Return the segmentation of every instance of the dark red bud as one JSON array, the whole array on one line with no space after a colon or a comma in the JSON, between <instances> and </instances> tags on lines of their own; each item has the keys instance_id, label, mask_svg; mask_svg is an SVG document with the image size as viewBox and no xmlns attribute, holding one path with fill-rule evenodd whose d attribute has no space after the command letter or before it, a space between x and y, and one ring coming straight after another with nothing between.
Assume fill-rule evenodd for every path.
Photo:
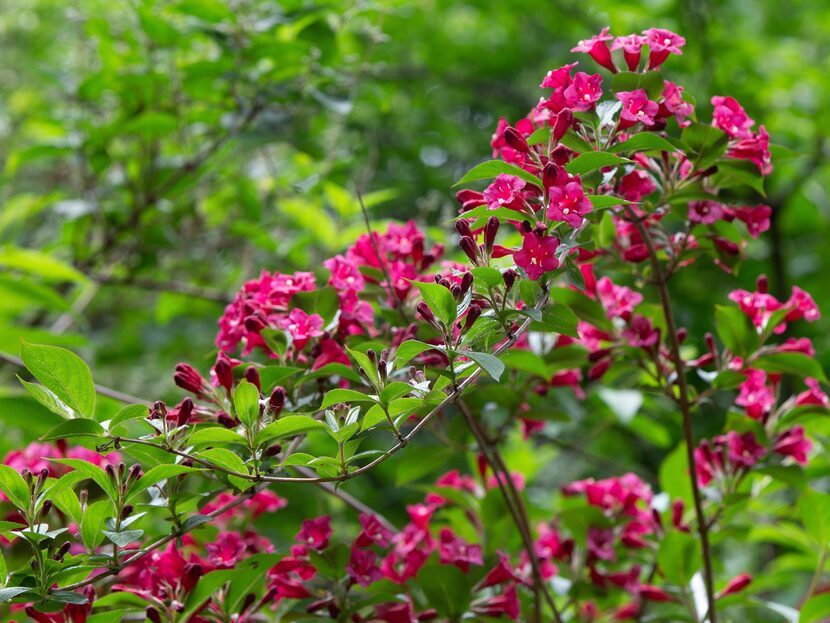
<instances>
[{"instance_id":1,"label":"dark red bud","mask_svg":"<svg viewBox=\"0 0 830 623\"><path fill-rule=\"evenodd\" d=\"M455 226L456 230L461 237L466 236L472 238L473 234L468 220L460 219L456 221Z\"/></svg>"},{"instance_id":2,"label":"dark red bud","mask_svg":"<svg viewBox=\"0 0 830 623\"><path fill-rule=\"evenodd\" d=\"M467 312L464 326L465 330L469 330L475 322L480 316L482 311L480 306L477 304L471 304Z\"/></svg>"},{"instance_id":3,"label":"dark red bud","mask_svg":"<svg viewBox=\"0 0 830 623\"><path fill-rule=\"evenodd\" d=\"M513 149L522 153L529 153L531 149L527 141L521 133L515 127L507 127L504 131L503 136L507 144Z\"/></svg>"},{"instance_id":4,"label":"dark red bud","mask_svg":"<svg viewBox=\"0 0 830 623\"><path fill-rule=\"evenodd\" d=\"M460 286L462 294L466 294L469 290L473 283L474 279L473 274L469 271L464 273L461 280Z\"/></svg>"},{"instance_id":5,"label":"dark red bud","mask_svg":"<svg viewBox=\"0 0 830 623\"><path fill-rule=\"evenodd\" d=\"M236 421L227 413L223 411L219 411L216 415L217 421L218 423L227 428L236 428Z\"/></svg>"},{"instance_id":6,"label":"dark red bud","mask_svg":"<svg viewBox=\"0 0 830 623\"><path fill-rule=\"evenodd\" d=\"M265 329L268 325L267 321L259 314L254 314L246 317L244 320L244 325L247 331L254 333L258 333Z\"/></svg>"},{"instance_id":7,"label":"dark red bud","mask_svg":"<svg viewBox=\"0 0 830 623\"><path fill-rule=\"evenodd\" d=\"M281 387L276 387L271 394L269 401L269 410L273 418L279 417L284 407L285 401L285 390Z\"/></svg>"},{"instance_id":8,"label":"dark red bud","mask_svg":"<svg viewBox=\"0 0 830 623\"><path fill-rule=\"evenodd\" d=\"M420 301L416 306L417 311L425 321L433 325L436 325L436 319L433 312L429 307L426 302Z\"/></svg>"},{"instance_id":9,"label":"dark red bud","mask_svg":"<svg viewBox=\"0 0 830 623\"><path fill-rule=\"evenodd\" d=\"M186 592L190 592L195 586L201 576L202 576L203 570L201 565L197 563L189 563L184 566L182 574L182 586Z\"/></svg>"},{"instance_id":10,"label":"dark red bud","mask_svg":"<svg viewBox=\"0 0 830 623\"><path fill-rule=\"evenodd\" d=\"M549 161L544 167L542 173L542 180L543 188L547 190L552 187L557 185L558 180L560 173L560 168L556 163Z\"/></svg>"},{"instance_id":11,"label":"dark red bud","mask_svg":"<svg viewBox=\"0 0 830 623\"><path fill-rule=\"evenodd\" d=\"M572 125L574 120L573 114L570 109L564 109L557 114L553 127L552 133L554 141L558 142L568 131Z\"/></svg>"},{"instance_id":12,"label":"dark red bud","mask_svg":"<svg viewBox=\"0 0 830 623\"><path fill-rule=\"evenodd\" d=\"M685 327L681 327L681 328L677 330L677 339L680 344L684 342L687 337L688 333L687 329Z\"/></svg>"},{"instance_id":13,"label":"dark red bud","mask_svg":"<svg viewBox=\"0 0 830 623\"><path fill-rule=\"evenodd\" d=\"M499 218L491 215L486 224L484 230L484 241L486 253L489 255L492 251L495 239L500 226Z\"/></svg>"},{"instance_id":14,"label":"dark red bud","mask_svg":"<svg viewBox=\"0 0 830 623\"><path fill-rule=\"evenodd\" d=\"M756 283L757 291L763 294L768 292L768 279L766 275L760 275L757 279Z\"/></svg>"},{"instance_id":15,"label":"dark red bud","mask_svg":"<svg viewBox=\"0 0 830 623\"><path fill-rule=\"evenodd\" d=\"M603 376L607 371L612 363L612 359L608 358L606 359L602 359L589 369L588 374L588 378L591 382L597 380Z\"/></svg>"},{"instance_id":16,"label":"dark red bud","mask_svg":"<svg viewBox=\"0 0 830 623\"><path fill-rule=\"evenodd\" d=\"M464 236L460 238L459 244L461 248L471 261L475 264L477 264L478 256L478 247L473 238L468 236Z\"/></svg>"},{"instance_id":17,"label":"dark red bud","mask_svg":"<svg viewBox=\"0 0 830 623\"><path fill-rule=\"evenodd\" d=\"M128 504L123 507L121 515L121 520L128 518L132 513L134 509L133 505L129 504Z\"/></svg>"},{"instance_id":18,"label":"dark red bud","mask_svg":"<svg viewBox=\"0 0 830 623\"><path fill-rule=\"evenodd\" d=\"M260 375L258 369L254 366L249 366L245 371L244 378L250 383L257 387L257 389L261 391L261 386Z\"/></svg>"},{"instance_id":19,"label":"dark red bud","mask_svg":"<svg viewBox=\"0 0 830 623\"><path fill-rule=\"evenodd\" d=\"M513 269L509 269L503 273L503 278L505 285L505 289L509 292L512 288L519 274Z\"/></svg>"},{"instance_id":20,"label":"dark red bud","mask_svg":"<svg viewBox=\"0 0 830 623\"><path fill-rule=\"evenodd\" d=\"M179 407L179 411L177 419L177 426L182 426L186 425L189 421L193 412L193 401L188 397L181 402Z\"/></svg>"},{"instance_id":21,"label":"dark red bud","mask_svg":"<svg viewBox=\"0 0 830 623\"><path fill-rule=\"evenodd\" d=\"M205 380L193 367L185 363L180 363L175 367L174 381L177 386L196 395L200 395L205 385Z\"/></svg>"},{"instance_id":22,"label":"dark red bud","mask_svg":"<svg viewBox=\"0 0 830 623\"><path fill-rule=\"evenodd\" d=\"M155 608L149 605L145 612L146 618L152 623L161 623L162 620L159 611Z\"/></svg>"}]
</instances>

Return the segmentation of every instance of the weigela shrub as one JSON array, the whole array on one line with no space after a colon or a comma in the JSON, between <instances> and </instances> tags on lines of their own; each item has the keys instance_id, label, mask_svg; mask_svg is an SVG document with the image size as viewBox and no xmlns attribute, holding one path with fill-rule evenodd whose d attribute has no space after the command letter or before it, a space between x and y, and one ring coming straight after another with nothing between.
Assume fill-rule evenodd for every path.
<instances>
[{"instance_id":1,"label":"weigela shrub","mask_svg":"<svg viewBox=\"0 0 830 623\"><path fill-rule=\"evenodd\" d=\"M129 405L115 414L100 415L89 371L77 357L59 348L24 344L21 356L38 383L23 382L36 400L68 419L38 443L6 457L0 480L8 515L3 527L8 547L29 552L29 562L3 570L2 597L37 621L115 620L142 611L149 621L337 620L402 622L497 617L529 621L745 621L745 608L768 604L753 594L751 575L728 567L730 524L756 500L799 500L805 538L825 552L830 496L810 490L804 468L814 451L810 425L827 412L826 379L809 340L792 336L820 313L810 295L795 286L788 300L774 298L762 277L754 293L735 288L711 316L712 334L691 335L677 323L670 287L675 275L710 262L732 274L751 240L770 228L771 208L735 199L762 188L772 169L768 134L731 96L714 96L704 115L683 87L664 78L663 67L686 45L682 36L656 27L641 33L615 38L606 29L572 49L587 56L544 75L539 103L522 120L500 120L492 139L493 159L476 166L459 181L458 249L449 258L412 221L369 232L314 272L265 272L244 285L219 321L218 355L208 374L185 362L175 369L174 382L189 395L176 404ZM660 485L635 472L571 482L543 503L527 494L528 476L503 458L507 444L524 444L525 453L557 441L547 420L562 414L557 392L572 392L571 401L604 390L647 394L668 407L654 414L682 429L683 442L661 469ZM467 473L456 468L437 478L398 526L339 488L397 455L399 464L424 462L416 442L431 433L457 453L472 452ZM254 519L280 522L284 489L318 485L356 510L350 526L324 516L302 520L293 543L274 543L257 532ZM697 438L694 423L714 408L726 413L722 430L710 438ZM498 382L520 389L521 400L499 400ZM805 597L815 616L821 565ZM98 450L67 447L82 438Z\"/></svg>"}]
</instances>

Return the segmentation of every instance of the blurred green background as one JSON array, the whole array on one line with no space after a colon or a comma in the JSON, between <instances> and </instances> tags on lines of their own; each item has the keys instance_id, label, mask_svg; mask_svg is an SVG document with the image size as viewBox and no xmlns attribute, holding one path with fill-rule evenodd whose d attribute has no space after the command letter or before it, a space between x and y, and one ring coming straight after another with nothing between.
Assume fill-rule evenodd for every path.
<instances>
[{"instance_id":1,"label":"blurred green background","mask_svg":"<svg viewBox=\"0 0 830 623\"><path fill-rule=\"evenodd\" d=\"M355 188L363 190L373 222L413 218L451 248L449 221L456 209L451 186L470 166L490 156L489 139L501 114L512 121L525 114L541 94L537 86L547 70L574 60L569 48L607 24L617 36L655 26L673 29L688 39L683 57L671 58L664 73L693 93L704 112L712 95L733 95L793 156L775 163L766 200L774 209L773 230L748 248L749 259L737 278L701 264L674 285L683 324L696 336L712 328L711 307L736 286L750 287L760 272L770 274L773 290L785 297L794 282L812 293L830 315L830 284L823 267L830 265L830 144L830 3L823 0L664 0L520 2L516 0L391 0L130 0L0 0L0 352L17 353L20 338L66 345L91 363L96 381L142 397L179 400L171 379L174 364L185 359L205 371L212 362L216 320L237 287L261 271L309 269L347 246L363 229ZM609 472L640 464L652 470L677 434L640 423L639 430L580 442L577 461L560 462L557 479ZM19 393L12 365L2 368L0 456L50 427L45 414ZM824 365L830 364L828 318L809 326ZM577 421L603 405L594 395L585 405L563 398ZM551 449L526 460L529 474L551 456ZM598 462L585 453L617 457ZM638 440L623 450L619 439Z\"/></svg>"}]
</instances>

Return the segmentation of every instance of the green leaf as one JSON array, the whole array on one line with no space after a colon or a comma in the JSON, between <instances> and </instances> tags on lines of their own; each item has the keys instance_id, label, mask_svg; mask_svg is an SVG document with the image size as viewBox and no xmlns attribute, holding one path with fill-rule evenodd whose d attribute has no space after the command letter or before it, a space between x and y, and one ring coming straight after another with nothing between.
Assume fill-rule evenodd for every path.
<instances>
[{"instance_id":1,"label":"green leaf","mask_svg":"<svg viewBox=\"0 0 830 623\"><path fill-rule=\"evenodd\" d=\"M643 89L651 100L658 100L664 89L664 81L662 75L659 71L649 71L645 73L631 72L620 72L614 75L611 82L611 88L615 93L632 91L640 89Z\"/></svg>"},{"instance_id":2,"label":"green leaf","mask_svg":"<svg viewBox=\"0 0 830 623\"><path fill-rule=\"evenodd\" d=\"M165 464L155 466L149 470L136 482L131 487L127 494L127 500L132 500L135 496L160 482L179 475L201 471L199 468L186 466L179 464Z\"/></svg>"},{"instance_id":3,"label":"green leaf","mask_svg":"<svg viewBox=\"0 0 830 623\"><path fill-rule=\"evenodd\" d=\"M102 531L102 534L108 538L113 543L119 547L125 547L141 538L145 531L138 529L140 530L128 530L120 532Z\"/></svg>"},{"instance_id":4,"label":"green leaf","mask_svg":"<svg viewBox=\"0 0 830 623\"><path fill-rule=\"evenodd\" d=\"M803 493L799 499L798 506L798 511L807 533L816 540L822 548L826 548L830 542L830 494L810 490Z\"/></svg>"},{"instance_id":5,"label":"green leaf","mask_svg":"<svg viewBox=\"0 0 830 623\"><path fill-rule=\"evenodd\" d=\"M489 353L477 352L466 352L463 354L475 362L492 378L496 381L499 380L505 368L505 364L497 357Z\"/></svg>"},{"instance_id":6,"label":"green leaf","mask_svg":"<svg viewBox=\"0 0 830 623\"><path fill-rule=\"evenodd\" d=\"M260 415L260 397L258 388L249 381L242 379L233 391L233 400L236 413L242 423L248 428L255 427Z\"/></svg>"},{"instance_id":7,"label":"green leaf","mask_svg":"<svg viewBox=\"0 0 830 623\"><path fill-rule=\"evenodd\" d=\"M711 182L715 187L722 188L732 188L744 185L753 189L761 195L766 196L764 185L765 178L754 163L748 160L738 159L729 159L718 162L716 173L711 177Z\"/></svg>"},{"instance_id":8,"label":"green leaf","mask_svg":"<svg viewBox=\"0 0 830 623\"><path fill-rule=\"evenodd\" d=\"M814 378L827 384L828 380L820 363L815 359L802 353L794 352L779 352L763 356L752 361L752 367L774 373L790 374L804 378Z\"/></svg>"},{"instance_id":9,"label":"green leaf","mask_svg":"<svg viewBox=\"0 0 830 623\"><path fill-rule=\"evenodd\" d=\"M98 422L88 419L75 419L64 422L53 428L40 439L46 441L82 436L97 437L102 436L105 432L103 428Z\"/></svg>"},{"instance_id":10,"label":"green leaf","mask_svg":"<svg viewBox=\"0 0 830 623\"><path fill-rule=\"evenodd\" d=\"M247 466L241 458L232 451L222 448L213 448L200 452L198 456L207 460L224 469L244 474L249 474ZM229 482L239 489L244 491L254 485L253 481L239 476L231 475L227 475Z\"/></svg>"},{"instance_id":11,"label":"green leaf","mask_svg":"<svg viewBox=\"0 0 830 623\"><path fill-rule=\"evenodd\" d=\"M595 210L605 209L621 205L627 205L633 203L621 198L608 195L586 195Z\"/></svg>"},{"instance_id":12,"label":"green leaf","mask_svg":"<svg viewBox=\"0 0 830 623\"><path fill-rule=\"evenodd\" d=\"M29 587L9 587L7 588L0 589L0 603L10 601L10 600L31 590Z\"/></svg>"},{"instance_id":13,"label":"green leaf","mask_svg":"<svg viewBox=\"0 0 830 623\"><path fill-rule=\"evenodd\" d=\"M102 531L106 518L112 514L112 504L107 500L100 500L89 505L83 514L83 520L81 526L81 535L84 545L90 550L96 548L103 540L103 536Z\"/></svg>"},{"instance_id":14,"label":"green leaf","mask_svg":"<svg viewBox=\"0 0 830 623\"><path fill-rule=\"evenodd\" d=\"M692 151L696 155L694 161L696 169L706 169L713 165L725 152L728 144L728 136L722 131L710 125L696 123L692 123L684 129L681 135L681 139Z\"/></svg>"},{"instance_id":15,"label":"green leaf","mask_svg":"<svg viewBox=\"0 0 830 623\"><path fill-rule=\"evenodd\" d=\"M107 495L114 503L117 499L117 495L112 482L104 470L97 466L80 459L73 459L50 459L54 462L70 466L88 478L92 479Z\"/></svg>"},{"instance_id":16,"label":"green leaf","mask_svg":"<svg viewBox=\"0 0 830 623\"><path fill-rule=\"evenodd\" d=\"M581 137L572 130L570 130L560 139L560 143L577 153L591 152L595 148L590 143Z\"/></svg>"},{"instance_id":17,"label":"green leaf","mask_svg":"<svg viewBox=\"0 0 830 623\"><path fill-rule=\"evenodd\" d=\"M324 409L338 403L369 402L376 402L376 398L364 393L355 390L338 388L329 391L325 396L320 408Z\"/></svg>"},{"instance_id":18,"label":"green leaf","mask_svg":"<svg viewBox=\"0 0 830 623\"><path fill-rule=\"evenodd\" d=\"M30 496L28 486L20 474L14 469L6 465L0 465L0 488L17 508L22 509L28 508Z\"/></svg>"},{"instance_id":19,"label":"green leaf","mask_svg":"<svg viewBox=\"0 0 830 623\"><path fill-rule=\"evenodd\" d=\"M68 281L82 283L87 281L85 276L70 266L42 252L33 250L7 246L0 250L0 266L40 277L47 281L58 282L64 282Z\"/></svg>"},{"instance_id":20,"label":"green leaf","mask_svg":"<svg viewBox=\"0 0 830 623\"><path fill-rule=\"evenodd\" d=\"M436 609L438 613L449 620L456 621L467 611L472 597L470 589L470 582L465 574L457 567L453 565L440 565L431 563L424 566L417 575L418 585L424 593L430 606Z\"/></svg>"},{"instance_id":21,"label":"green leaf","mask_svg":"<svg viewBox=\"0 0 830 623\"><path fill-rule=\"evenodd\" d=\"M553 301L566 306L580 319L590 323L599 328L604 329L610 329L611 325L603 308L598 302L579 291L568 288L552 288L550 296Z\"/></svg>"},{"instance_id":22,"label":"green leaf","mask_svg":"<svg viewBox=\"0 0 830 623\"><path fill-rule=\"evenodd\" d=\"M759 337L749 319L739 308L717 305L715 312L715 317L717 332L724 345L735 354L742 357L746 357L755 351L759 345Z\"/></svg>"},{"instance_id":23,"label":"green leaf","mask_svg":"<svg viewBox=\"0 0 830 623\"><path fill-rule=\"evenodd\" d=\"M609 166L614 166L622 164L631 163L632 161L612 153L592 151L581 154L569 162L565 167L568 173L575 175L584 175L597 169Z\"/></svg>"},{"instance_id":24,"label":"green leaf","mask_svg":"<svg viewBox=\"0 0 830 623\"><path fill-rule=\"evenodd\" d=\"M233 569L211 571L200 578L194 589L190 592L185 603L185 608L181 618L182 621L187 621L189 616L196 612L223 586L232 580L237 572Z\"/></svg>"},{"instance_id":25,"label":"green leaf","mask_svg":"<svg viewBox=\"0 0 830 623\"><path fill-rule=\"evenodd\" d=\"M130 420L147 418L149 412L147 406L142 404L134 404L132 405L127 405L118 411L109 422L108 426L108 430L112 432L125 422Z\"/></svg>"},{"instance_id":26,"label":"green leaf","mask_svg":"<svg viewBox=\"0 0 830 623\"><path fill-rule=\"evenodd\" d=\"M211 426L213 427L202 428L193 433L188 440L189 444L195 446L217 444L237 444L247 446L247 440L240 434L232 430L219 426Z\"/></svg>"},{"instance_id":27,"label":"green leaf","mask_svg":"<svg viewBox=\"0 0 830 623\"><path fill-rule=\"evenodd\" d=\"M39 384L27 382L17 375L18 380L35 400L50 411L62 417L67 419L75 417L75 411L58 398L56 394L44 386Z\"/></svg>"},{"instance_id":28,"label":"green leaf","mask_svg":"<svg viewBox=\"0 0 830 623\"><path fill-rule=\"evenodd\" d=\"M526 139L529 145L547 144L551 138L552 128L549 126L543 126L536 130Z\"/></svg>"},{"instance_id":29,"label":"green leaf","mask_svg":"<svg viewBox=\"0 0 830 623\"><path fill-rule=\"evenodd\" d=\"M257 447L261 446L265 443L281 438L295 436L299 434L317 430L325 430L325 425L319 421L309 416L293 415L287 415L270 424L264 428L257 434L255 442Z\"/></svg>"},{"instance_id":30,"label":"green leaf","mask_svg":"<svg viewBox=\"0 0 830 623\"><path fill-rule=\"evenodd\" d=\"M801 606L798 623L819 623L826 620L830 615L830 593L821 593L810 598Z\"/></svg>"},{"instance_id":31,"label":"green leaf","mask_svg":"<svg viewBox=\"0 0 830 623\"><path fill-rule=\"evenodd\" d=\"M457 309L455 300L448 288L434 282L422 282L412 281L411 283L417 287L420 292L423 299L438 319L449 328L456 319L457 313Z\"/></svg>"},{"instance_id":32,"label":"green leaf","mask_svg":"<svg viewBox=\"0 0 830 623\"><path fill-rule=\"evenodd\" d=\"M428 350L434 349L435 345L430 344L416 340L407 340L398 347L395 352L395 368L398 369L416 356Z\"/></svg>"},{"instance_id":33,"label":"green leaf","mask_svg":"<svg viewBox=\"0 0 830 623\"><path fill-rule=\"evenodd\" d=\"M671 143L657 134L650 132L643 132L637 134L625 141L617 144L607 150L614 154L650 151L664 151L673 153L679 150Z\"/></svg>"},{"instance_id":34,"label":"green leaf","mask_svg":"<svg viewBox=\"0 0 830 623\"><path fill-rule=\"evenodd\" d=\"M21 349L21 357L29 371L44 385L50 390L66 405L74 411L77 417L93 418L95 405L95 389L89 368L79 357L70 351L60 347L34 344L23 342Z\"/></svg>"},{"instance_id":35,"label":"green leaf","mask_svg":"<svg viewBox=\"0 0 830 623\"><path fill-rule=\"evenodd\" d=\"M551 332L578 338L578 317L569 307L563 304L552 304L541 309L541 320L535 321L529 327L531 331Z\"/></svg>"},{"instance_id":36,"label":"green leaf","mask_svg":"<svg viewBox=\"0 0 830 623\"><path fill-rule=\"evenodd\" d=\"M657 559L665 577L670 583L680 586L686 586L702 564L702 554L697 540L690 534L674 530L667 533L660 545Z\"/></svg>"},{"instance_id":37,"label":"green leaf","mask_svg":"<svg viewBox=\"0 0 830 623\"><path fill-rule=\"evenodd\" d=\"M493 179L503 173L513 175L519 177L527 182L535 185L541 188L542 184L541 180L536 176L519 167L500 160L492 160L478 165L474 167L463 176L455 185L456 186L472 181L484 179Z\"/></svg>"}]
</instances>

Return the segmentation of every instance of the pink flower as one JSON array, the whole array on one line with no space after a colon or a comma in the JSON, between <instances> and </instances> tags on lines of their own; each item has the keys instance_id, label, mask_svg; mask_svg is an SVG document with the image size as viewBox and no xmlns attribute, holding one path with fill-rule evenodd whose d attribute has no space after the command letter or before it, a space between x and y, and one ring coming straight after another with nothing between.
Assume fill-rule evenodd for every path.
<instances>
[{"instance_id":1,"label":"pink flower","mask_svg":"<svg viewBox=\"0 0 830 623\"><path fill-rule=\"evenodd\" d=\"M627 341L628 345L647 349L653 347L658 341L659 337L659 333L654 327L650 319L641 315L636 315L632 317L628 326L623 332L623 336Z\"/></svg>"},{"instance_id":2,"label":"pink flower","mask_svg":"<svg viewBox=\"0 0 830 623\"><path fill-rule=\"evenodd\" d=\"M716 96L711 97L711 103L714 107L712 125L723 131L731 138L746 139L752 136L750 128L754 125L754 121L746 113L742 106L733 97Z\"/></svg>"},{"instance_id":3,"label":"pink flower","mask_svg":"<svg viewBox=\"0 0 830 623\"><path fill-rule=\"evenodd\" d=\"M751 583L753 578L749 573L741 573L730 580L727 584L716 596L719 599L728 595L739 593Z\"/></svg>"},{"instance_id":4,"label":"pink flower","mask_svg":"<svg viewBox=\"0 0 830 623\"><path fill-rule=\"evenodd\" d=\"M611 47L612 50L622 49L627 66L630 71L636 71L639 65L641 57L641 52L643 47L647 41L646 37L635 34L622 37L617 37L614 41Z\"/></svg>"},{"instance_id":5,"label":"pink flower","mask_svg":"<svg viewBox=\"0 0 830 623\"><path fill-rule=\"evenodd\" d=\"M809 439L805 437L803 426L796 426L781 433L773 446L773 450L779 454L793 458L799 463L803 465L807 463L807 455L812 447L812 443Z\"/></svg>"},{"instance_id":6,"label":"pink flower","mask_svg":"<svg viewBox=\"0 0 830 623\"><path fill-rule=\"evenodd\" d=\"M816 406L826 409L830 408L830 400L825 392L824 393L817 379L807 378L804 383L808 386L808 389L798 394L796 398L796 406Z\"/></svg>"},{"instance_id":7,"label":"pink flower","mask_svg":"<svg viewBox=\"0 0 830 623\"><path fill-rule=\"evenodd\" d=\"M750 318L755 327L763 330L774 312L782 307L782 304L773 296L765 291L755 292L752 293L742 289L739 289L731 292L728 296L729 299L737 303L742 311Z\"/></svg>"},{"instance_id":8,"label":"pink flower","mask_svg":"<svg viewBox=\"0 0 830 623\"><path fill-rule=\"evenodd\" d=\"M510 558L507 554L499 550L497 553L499 561L478 584L479 589L498 585L511 581L516 581L519 579L511 565Z\"/></svg>"},{"instance_id":9,"label":"pink flower","mask_svg":"<svg viewBox=\"0 0 830 623\"><path fill-rule=\"evenodd\" d=\"M517 176L502 173L497 176L494 182L489 185L484 191L483 195L489 209L496 209L500 207L508 207L514 209L521 209L524 200L522 191L526 185L525 181Z\"/></svg>"},{"instance_id":10,"label":"pink flower","mask_svg":"<svg viewBox=\"0 0 830 623\"><path fill-rule=\"evenodd\" d=\"M579 111L586 111L592 109L594 105L602 96L602 78L599 74L589 75L583 72L577 72L571 84L564 90L563 94L570 108Z\"/></svg>"},{"instance_id":11,"label":"pink flower","mask_svg":"<svg viewBox=\"0 0 830 623\"><path fill-rule=\"evenodd\" d=\"M609 318L619 317L628 318L633 311L633 308L641 303L643 299L641 294L632 290L628 287L615 285L608 277L602 277L597 281L596 288L596 294L606 311Z\"/></svg>"},{"instance_id":12,"label":"pink flower","mask_svg":"<svg viewBox=\"0 0 830 623\"><path fill-rule=\"evenodd\" d=\"M785 318L786 322L792 322L803 318L808 322L812 322L820 319L820 312L814 300L810 294L796 286L793 286L790 299L785 303L785 307L790 309Z\"/></svg>"},{"instance_id":13,"label":"pink flower","mask_svg":"<svg viewBox=\"0 0 830 623\"><path fill-rule=\"evenodd\" d=\"M669 81L664 81L663 104L667 112L674 115L678 124L681 128L688 126L691 122L687 119L694 111L694 107L683 98L683 87Z\"/></svg>"},{"instance_id":14,"label":"pink flower","mask_svg":"<svg viewBox=\"0 0 830 623\"><path fill-rule=\"evenodd\" d=\"M641 169L634 169L620 179L619 190L622 197L628 201L639 202L644 197L650 194L656 190L656 186L650 176L646 172Z\"/></svg>"},{"instance_id":15,"label":"pink flower","mask_svg":"<svg viewBox=\"0 0 830 623\"><path fill-rule=\"evenodd\" d=\"M766 205L759 205L757 206L743 206L733 209L735 216L745 224L749 233L753 238L757 238L762 233L768 230L770 226L770 219L772 211L770 207Z\"/></svg>"},{"instance_id":16,"label":"pink flower","mask_svg":"<svg viewBox=\"0 0 830 623\"><path fill-rule=\"evenodd\" d=\"M382 547L386 547L393 535L391 531L382 524L375 515L361 513L359 519L362 529L355 541L355 547L364 548L374 545L378 545Z\"/></svg>"},{"instance_id":17,"label":"pink flower","mask_svg":"<svg viewBox=\"0 0 830 623\"><path fill-rule=\"evenodd\" d=\"M516 265L522 268L531 280L537 280L545 272L554 270L560 265L555 255L559 242L557 238L550 236L541 236L531 232L524 235L522 248L512 254Z\"/></svg>"},{"instance_id":18,"label":"pink flower","mask_svg":"<svg viewBox=\"0 0 830 623\"><path fill-rule=\"evenodd\" d=\"M761 175L765 176L770 174L773 169L771 162L771 155L769 147L769 136L763 125L759 127L759 132L741 140L730 146L727 152L727 156L731 158L748 160L757 166Z\"/></svg>"},{"instance_id":19,"label":"pink flower","mask_svg":"<svg viewBox=\"0 0 830 623\"><path fill-rule=\"evenodd\" d=\"M376 563L377 556L374 551L363 549L352 549L350 560L345 569L349 576L357 583L364 588L384 577Z\"/></svg>"},{"instance_id":20,"label":"pink flower","mask_svg":"<svg viewBox=\"0 0 830 623\"><path fill-rule=\"evenodd\" d=\"M654 116L658 114L659 110L659 105L655 102L649 100L645 90L640 89L628 92L619 92L615 95L623 104L620 114L620 118L626 122L625 127L629 127L639 122L651 127L654 123Z\"/></svg>"},{"instance_id":21,"label":"pink flower","mask_svg":"<svg viewBox=\"0 0 830 623\"><path fill-rule=\"evenodd\" d=\"M600 33L587 40L581 40L576 47L572 48L570 52L578 52L587 53L600 65L610 70L611 72L616 73L617 69L613 61L610 50L606 42L615 39L609 32L609 28L605 26Z\"/></svg>"},{"instance_id":22,"label":"pink flower","mask_svg":"<svg viewBox=\"0 0 830 623\"><path fill-rule=\"evenodd\" d=\"M665 29L652 28L642 32L650 49L650 53L648 65L649 69L656 69L665 61L669 54L682 55L681 49L685 44L685 38Z\"/></svg>"},{"instance_id":23,"label":"pink flower","mask_svg":"<svg viewBox=\"0 0 830 623\"><path fill-rule=\"evenodd\" d=\"M287 505L287 501L270 490L264 490L257 493L241 504L219 515L216 520L225 522L237 517L248 515L253 519L265 513L272 513L283 508ZM231 502L238 497L223 491L201 509L203 514L209 514Z\"/></svg>"},{"instance_id":24,"label":"pink flower","mask_svg":"<svg viewBox=\"0 0 830 623\"><path fill-rule=\"evenodd\" d=\"M482 549L480 545L470 544L453 534L451 530L447 528L443 528L440 532L439 537L439 550L440 562L443 564L453 564L466 573L468 571L471 564L479 565L483 565L482 554Z\"/></svg>"},{"instance_id":25,"label":"pink flower","mask_svg":"<svg viewBox=\"0 0 830 623\"><path fill-rule=\"evenodd\" d=\"M704 200L700 201L694 201L689 203L688 217L689 221L708 225L716 222L724 218L725 214L724 206L717 202L709 200Z\"/></svg>"},{"instance_id":26,"label":"pink flower","mask_svg":"<svg viewBox=\"0 0 830 623\"><path fill-rule=\"evenodd\" d=\"M515 621L519 619L521 612L521 607L516 588L514 584L510 584L505 589L501 595L497 595L474 603L472 607L473 612L482 616L495 617L505 616L510 619Z\"/></svg>"},{"instance_id":27,"label":"pink flower","mask_svg":"<svg viewBox=\"0 0 830 623\"><path fill-rule=\"evenodd\" d=\"M550 88L556 90L563 90L572 82L571 71L578 63L572 63L548 72L540 85L540 88Z\"/></svg>"},{"instance_id":28,"label":"pink flower","mask_svg":"<svg viewBox=\"0 0 830 623\"><path fill-rule=\"evenodd\" d=\"M312 370L317 370L329 364L337 363L348 366L350 365L350 360L340 344L331 338L324 337L318 342L319 351L312 366Z\"/></svg>"},{"instance_id":29,"label":"pink flower","mask_svg":"<svg viewBox=\"0 0 830 623\"><path fill-rule=\"evenodd\" d=\"M297 534L296 539L304 545L315 550L321 550L327 548L332 531L330 524L330 517L326 515L314 519L302 521L301 531Z\"/></svg>"},{"instance_id":30,"label":"pink flower","mask_svg":"<svg viewBox=\"0 0 830 623\"><path fill-rule=\"evenodd\" d=\"M573 227L579 227L583 222L583 216L592 210L592 204L584 194L581 184L577 181L573 181L561 186L554 186L549 189L549 205L547 211L547 218L564 221Z\"/></svg>"},{"instance_id":31,"label":"pink flower","mask_svg":"<svg viewBox=\"0 0 830 623\"><path fill-rule=\"evenodd\" d=\"M774 406L776 401L773 389L767 383L767 376L766 372L760 370L750 369L747 373L747 378L741 385L739 389L739 394L736 400L736 404L744 407L748 416L756 420L764 418L771 410Z\"/></svg>"},{"instance_id":32,"label":"pink flower","mask_svg":"<svg viewBox=\"0 0 830 623\"><path fill-rule=\"evenodd\" d=\"M297 350L303 349L311 338L318 337L323 335L322 327L323 323L323 318L316 313L310 315L301 309L297 308L291 310L287 317L279 319L279 325L289 333L293 341L293 347Z\"/></svg>"},{"instance_id":33,"label":"pink flower","mask_svg":"<svg viewBox=\"0 0 830 623\"><path fill-rule=\"evenodd\" d=\"M362 291L365 286L365 281L359 270L358 266L353 262L341 255L337 255L324 261L323 265L332 273L328 283L334 287L337 291Z\"/></svg>"},{"instance_id":34,"label":"pink flower","mask_svg":"<svg viewBox=\"0 0 830 623\"><path fill-rule=\"evenodd\" d=\"M747 468L751 467L766 454L766 448L758 443L753 432L748 432L741 434L734 431L729 431L725 436L728 460L735 466ZM718 437L717 441L722 443L723 437Z\"/></svg>"}]
</instances>

